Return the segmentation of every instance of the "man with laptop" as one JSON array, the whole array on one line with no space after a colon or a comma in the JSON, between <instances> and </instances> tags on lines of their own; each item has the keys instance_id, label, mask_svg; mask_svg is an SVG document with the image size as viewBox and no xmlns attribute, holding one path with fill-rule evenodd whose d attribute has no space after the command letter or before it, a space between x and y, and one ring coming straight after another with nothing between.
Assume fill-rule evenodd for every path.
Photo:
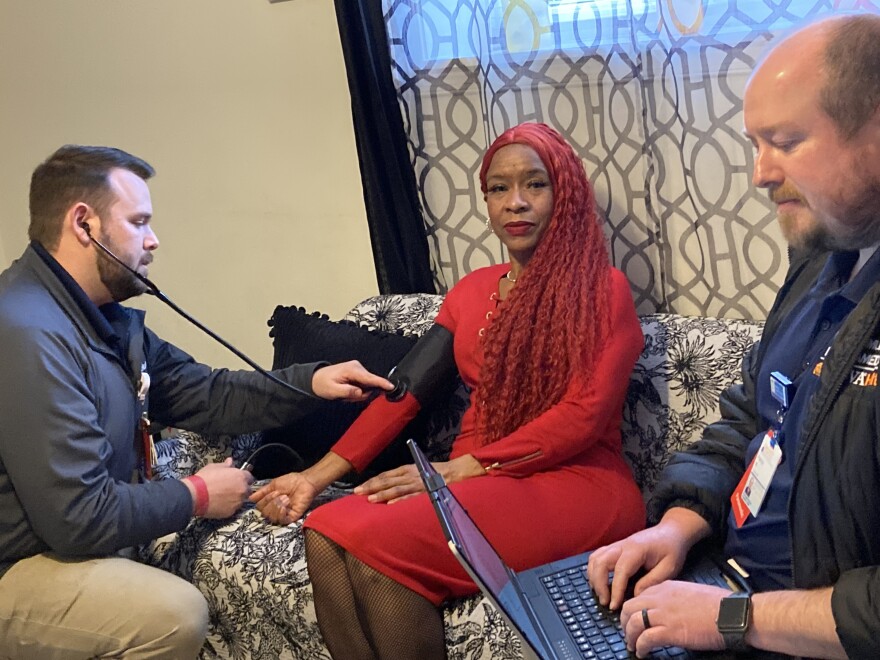
<instances>
[{"instance_id":1,"label":"man with laptop","mask_svg":"<svg viewBox=\"0 0 880 660\"><path fill-rule=\"evenodd\" d=\"M745 131L755 146L754 184L766 188L777 208L783 232L793 249L790 270L767 321L762 340L743 360L743 384L730 387L721 397L722 420L706 428L702 439L670 460L648 512L657 525L591 553L587 575L600 603L619 610L628 648L642 658L655 648L673 645L694 649L748 649L811 657L880 658L880 410L877 381L880 358L880 147L880 16L837 16L807 26L782 40L759 65L747 85L744 102ZM677 579L690 550L703 538L715 542L742 567L756 593L735 594L721 587L697 585Z\"/></svg>"}]
</instances>

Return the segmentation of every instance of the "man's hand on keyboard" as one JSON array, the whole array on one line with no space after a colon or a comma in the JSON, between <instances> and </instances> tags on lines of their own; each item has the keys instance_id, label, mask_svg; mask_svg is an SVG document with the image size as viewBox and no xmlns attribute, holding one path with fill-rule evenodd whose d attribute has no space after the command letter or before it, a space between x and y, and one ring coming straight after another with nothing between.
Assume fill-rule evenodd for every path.
<instances>
[{"instance_id":1,"label":"man's hand on keyboard","mask_svg":"<svg viewBox=\"0 0 880 660\"><path fill-rule=\"evenodd\" d=\"M636 533L627 538L596 550L591 554L587 569L589 580L599 603L614 610L622 607L630 580L641 571L645 574L635 582L632 591L637 596L647 588L674 577L682 570L689 549L710 531L708 523L693 511L681 508L673 508L668 511L658 525ZM614 576L609 589L609 575L613 572Z\"/></svg>"},{"instance_id":2,"label":"man's hand on keyboard","mask_svg":"<svg viewBox=\"0 0 880 660\"><path fill-rule=\"evenodd\" d=\"M720 587L670 580L645 589L642 593L625 602L621 611L621 625L624 631L628 649L635 652L638 657L645 657L655 648L674 646L695 650L720 650L724 648L724 642L717 628L716 621L721 599L730 594L729 590ZM645 619L651 624L646 630ZM646 617L641 613L645 609Z\"/></svg>"}]
</instances>

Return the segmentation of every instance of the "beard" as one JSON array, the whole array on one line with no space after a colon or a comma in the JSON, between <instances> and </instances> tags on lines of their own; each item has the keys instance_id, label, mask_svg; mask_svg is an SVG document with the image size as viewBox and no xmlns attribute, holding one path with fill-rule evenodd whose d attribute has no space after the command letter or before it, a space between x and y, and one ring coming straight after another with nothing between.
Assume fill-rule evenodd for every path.
<instances>
[{"instance_id":1,"label":"beard","mask_svg":"<svg viewBox=\"0 0 880 660\"><path fill-rule=\"evenodd\" d=\"M146 285L104 253L98 249L97 262L97 267L100 279L102 283L110 293L114 301L121 302L144 293L147 289ZM126 262L125 255L121 254L119 249L105 233L98 239L107 246L109 250ZM148 254L147 259L151 258Z\"/></svg>"},{"instance_id":2,"label":"beard","mask_svg":"<svg viewBox=\"0 0 880 660\"><path fill-rule=\"evenodd\" d=\"M779 187L769 189L769 196L772 202L777 203L789 200L794 200L800 204L800 208L792 212L786 212L780 211L778 217L782 234L786 241L795 249L816 249L827 248L829 239L830 238L826 229L819 221L803 195L791 184L785 181Z\"/></svg>"},{"instance_id":3,"label":"beard","mask_svg":"<svg viewBox=\"0 0 880 660\"><path fill-rule=\"evenodd\" d=\"M856 181L854 185L859 185L855 195L849 200L838 205L840 210L834 213L829 223L833 225L834 230L830 232L832 249L845 250L858 250L880 244L880 180L873 178L865 178ZM845 219L845 224L840 221Z\"/></svg>"},{"instance_id":4,"label":"beard","mask_svg":"<svg viewBox=\"0 0 880 660\"><path fill-rule=\"evenodd\" d=\"M802 206L793 212L779 212L780 226L784 237L794 249L820 249L837 251L860 250L880 243L880 180L863 178L848 187L851 193L847 199L833 200L833 210L829 213L819 214L793 185L786 182L768 193L773 202L797 200Z\"/></svg>"}]
</instances>

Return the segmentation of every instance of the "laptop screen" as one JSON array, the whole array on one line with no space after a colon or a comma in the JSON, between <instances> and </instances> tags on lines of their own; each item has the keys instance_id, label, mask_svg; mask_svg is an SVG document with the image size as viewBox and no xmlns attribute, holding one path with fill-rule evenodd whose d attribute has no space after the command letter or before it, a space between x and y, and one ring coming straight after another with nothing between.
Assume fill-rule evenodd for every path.
<instances>
[{"instance_id":1,"label":"laptop screen","mask_svg":"<svg viewBox=\"0 0 880 660\"><path fill-rule=\"evenodd\" d=\"M484 583L486 587L498 600L511 582L511 573L509 569L457 500L453 498L448 490L444 489L437 493L438 498L442 500L441 515L447 518L448 527L452 533L448 540L453 543L458 551Z\"/></svg>"},{"instance_id":2,"label":"laptop screen","mask_svg":"<svg viewBox=\"0 0 880 660\"><path fill-rule=\"evenodd\" d=\"M510 626L521 634L527 657L536 657L535 649L544 645L538 641L539 636L529 614L515 575L505 563L446 485L444 481L413 441L409 439L408 444L422 479L431 498L450 548L467 572L504 616Z\"/></svg>"}]
</instances>

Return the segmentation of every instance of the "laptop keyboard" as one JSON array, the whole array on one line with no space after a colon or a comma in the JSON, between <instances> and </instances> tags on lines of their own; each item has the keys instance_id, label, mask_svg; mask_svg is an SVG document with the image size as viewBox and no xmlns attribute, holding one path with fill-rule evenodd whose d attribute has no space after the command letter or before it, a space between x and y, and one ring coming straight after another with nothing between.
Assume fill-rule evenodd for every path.
<instances>
[{"instance_id":1,"label":"laptop keyboard","mask_svg":"<svg viewBox=\"0 0 880 660\"><path fill-rule=\"evenodd\" d=\"M573 637L582 657L591 660L620 660L636 657L627 651L620 623L619 612L610 610L598 604L586 578L584 565L563 570L541 577L542 581ZM688 657L687 651L678 647L669 647L655 650L650 657L657 658L675 658L679 660Z\"/></svg>"}]
</instances>

